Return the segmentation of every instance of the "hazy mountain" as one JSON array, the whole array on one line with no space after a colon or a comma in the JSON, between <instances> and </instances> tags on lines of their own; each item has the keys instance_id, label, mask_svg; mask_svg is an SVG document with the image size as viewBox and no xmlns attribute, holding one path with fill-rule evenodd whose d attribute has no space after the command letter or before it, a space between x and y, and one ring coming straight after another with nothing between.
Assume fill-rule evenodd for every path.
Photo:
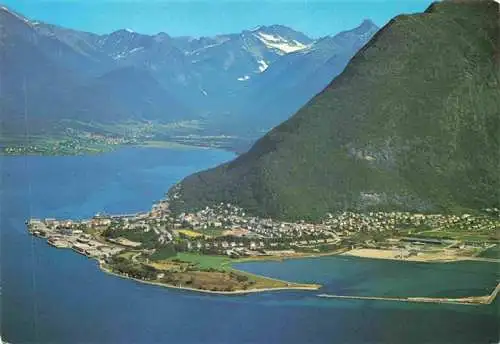
<instances>
[{"instance_id":1,"label":"hazy mountain","mask_svg":"<svg viewBox=\"0 0 500 344\"><path fill-rule=\"evenodd\" d=\"M493 1L444 1L431 5L424 14L398 16L376 34L349 63L343 73L296 114L263 137L246 153L226 164L188 177L169 192L177 209L193 209L220 202L232 202L260 215L288 218L317 218L329 211L348 209L359 210L375 209L425 211L451 211L499 206L500 194L499 154L500 108L500 79L499 4Z\"/></svg>"},{"instance_id":2,"label":"hazy mountain","mask_svg":"<svg viewBox=\"0 0 500 344\"><path fill-rule=\"evenodd\" d=\"M65 67L73 72L78 73L80 77L95 76L108 70L113 68L113 60L95 44L100 37L92 33L78 31L38 22L30 22L36 34L37 40L37 46L45 54L60 65ZM68 56L68 52L71 52L72 56ZM52 42L52 44L47 44L47 42Z\"/></svg>"},{"instance_id":3,"label":"hazy mountain","mask_svg":"<svg viewBox=\"0 0 500 344\"><path fill-rule=\"evenodd\" d=\"M135 67L147 70L161 83L164 88L186 102L197 103L200 113L209 112L215 105L219 106L223 98L236 92L241 86L240 80L263 71L280 57L289 52L306 48L313 40L303 34L282 26L263 26L251 31L244 31L239 34L220 35L213 38L173 38L164 32L154 35L144 35L125 28L106 35L96 35L62 28L38 22L33 27L41 36L56 38L87 57L101 62L101 73L117 67Z\"/></svg>"},{"instance_id":4,"label":"hazy mountain","mask_svg":"<svg viewBox=\"0 0 500 344\"><path fill-rule=\"evenodd\" d=\"M72 90L61 103L62 108L71 109L74 119L94 121L104 123L113 123L131 120L145 121L150 120L162 121L168 118L169 121L174 121L190 119L194 117L194 112L174 97L170 96L159 83L148 71L130 67L123 67L112 71ZM102 117L103 112L106 116Z\"/></svg>"},{"instance_id":5,"label":"hazy mountain","mask_svg":"<svg viewBox=\"0 0 500 344\"><path fill-rule=\"evenodd\" d=\"M48 122L54 117L50 110L66 93L67 87L71 88L75 83L75 78L62 66L54 61L41 50L38 45L58 47L76 59L76 55L57 44L57 41L47 41L39 37L30 22L0 6L0 115L3 136L7 133L23 133L31 127L36 128L39 124Z\"/></svg>"},{"instance_id":6,"label":"hazy mountain","mask_svg":"<svg viewBox=\"0 0 500 344\"><path fill-rule=\"evenodd\" d=\"M33 117L45 118L52 127L52 120L67 119L110 122L131 119L155 119L166 122L196 117L203 118L207 132L237 133L256 138L261 130L275 125L287 118L328 83L342 70L349 59L371 36L378 28L367 20L358 28L334 36L315 40L302 33L281 25L262 26L239 33L197 38L187 37L172 37L165 33L147 35L124 29L102 35L78 31L28 19L4 7L0 7L0 29L4 49L1 79L5 80L0 101L3 110L9 117L2 124L23 131L27 121L12 126L10 122L24 111L24 100L26 88Z\"/></svg>"},{"instance_id":7,"label":"hazy mountain","mask_svg":"<svg viewBox=\"0 0 500 344\"><path fill-rule=\"evenodd\" d=\"M239 104L244 100L245 94L241 91L246 87L245 81L255 78L259 78L268 67L290 52L306 49L314 40L301 33L280 25L273 26L263 26L250 30L246 30L238 34L219 35L213 38L202 37L198 39L188 38L181 38L175 39L179 48L183 49L187 60L192 64L193 72L197 77L199 94L203 95L202 103L204 107L204 112L216 113L228 110L234 103Z\"/></svg>"},{"instance_id":8,"label":"hazy mountain","mask_svg":"<svg viewBox=\"0 0 500 344\"><path fill-rule=\"evenodd\" d=\"M3 132L14 135L25 132L28 128L30 132L38 132L52 129L56 131L55 124L62 119L105 122L154 119L165 122L193 118L194 112L164 89L154 76L143 68L117 63L120 52L145 44L150 40L150 36L132 37L128 39L119 36L123 32L117 32L105 37L30 21L4 7L0 7L0 43L2 50L0 68L0 106Z\"/></svg>"},{"instance_id":9,"label":"hazy mountain","mask_svg":"<svg viewBox=\"0 0 500 344\"><path fill-rule=\"evenodd\" d=\"M260 78L255 78L248 81L248 85L243 96L244 100L238 104L237 113L228 123L231 127L235 127L236 122L245 123L241 128L250 132L256 132L272 128L287 119L315 95L327 86L337 75L341 73L354 54L374 35L378 28L372 21L365 20L360 26L352 30L343 32L336 35L322 38L305 48L285 55L270 66Z\"/></svg>"}]
</instances>

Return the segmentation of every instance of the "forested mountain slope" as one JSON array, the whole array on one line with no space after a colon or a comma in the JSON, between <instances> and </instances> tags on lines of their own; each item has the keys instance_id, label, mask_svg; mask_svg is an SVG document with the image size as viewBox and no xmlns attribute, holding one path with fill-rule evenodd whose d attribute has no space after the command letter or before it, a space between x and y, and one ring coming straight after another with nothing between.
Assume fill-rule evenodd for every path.
<instances>
[{"instance_id":1,"label":"forested mountain slope","mask_svg":"<svg viewBox=\"0 0 500 344\"><path fill-rule=\"evenodd\" d=\"M422 14L398 16L377 33L371 40L350 62L342 74L295 115L260 139L247 153L224 165L188 177L170 191L173 206L178 210L193 209L223 201L237 204L256 214L284 218L316 218L328 211L346 209L364 210L371 209L426 211L451 211L499 206L500 96L499 4L493 1L444 1L432 5Z\"/></svg>"}]
</instances>

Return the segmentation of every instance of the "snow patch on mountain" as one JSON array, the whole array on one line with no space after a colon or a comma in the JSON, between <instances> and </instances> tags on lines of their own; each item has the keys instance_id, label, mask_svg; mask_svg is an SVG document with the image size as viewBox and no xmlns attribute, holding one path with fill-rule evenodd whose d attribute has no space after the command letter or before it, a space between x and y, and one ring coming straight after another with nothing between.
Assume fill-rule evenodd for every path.
<instances>
[{"instance_id":1,"label":"snow patch on mountain","mask_svg":"<svg viewBox=\"0 0 500 344\"><path fill-rule=\"evenodd\" d=\"M257 35L260 36L261 41L262 39L268 42L278 42L287 41L282 38L282 37L269 34L266 34L262 32L258 32Z\"/></svg>"},{"instance_id":2,"label":"snow patch on mountain","mask_svg":"<svg viewBox=\"0 0 500 344\"><path fill-rule=\"evenodd\" d=\"M129 54L132 54L139 51L144 50L144 47L138 47L136 48L135 48L131 50L130 50Z\"/></svg>"},{"instance_id":3,"label":"snow patch on mountain","mask_svg":"<svg viewBox=\"0 0 500 344\"><path fill-rule=\"evenodd\" d=\"M127 54L125 53L117 53L119 54L115 54L115 55L111 57L115 60L119 60L124 58Z\"/></svg>"},{"instance_id":4,"label":"snow patch on mountain","mask_svg":"<svg viewBox=\"0 0 500 344\"><path fill-rule=\"evenodd\" d=\"M199 55L199 53L208 49L219 46L228 41L230 39L225 39L216 43L207 45L195 50L186 52L186 55Z\"/></svg>"},{"instance_id":5,"label":"snow patch on mountain","mask_svg":"<svg viewBox=\"0 0 500 344\"><path fill-rule=\"evenodd\" d=\"M269 66L264 60L259 60L257 61L259 64L259 70L260 72L264 72Z\"/></svg>"},{"instance_id":6,"label":"snow patch on mountain","mask_svg":"<svg viewBox=\"0 0 500 344\"><path fill-rule=\"evenodd\" d=\"M144 50L144 47L138 47L133 49L132 49L129 51L125 51L111 55L114 60L120 60L125 58L134 53Z\"/></svg>"},{"instance_id":7,"label":"snow patch on mountain","mask_svg":"<svg viewBox=\"0 0 500 344\"><path fill-rule=\"evenodd\" d=\"M0 6L0 10L2 10L10 14L20 20L29 25L31 25L30 21L27 19L21 16L14 12L10 11L7 7L3 6Z\"/></svg>"},{"instance_id":8,"label":"snow patch on mountain","mask_svg":"<svg viewBox=\"0 0 500 344\"><path fill-rule=\"evenodd\" d=\"M257 32L253 34L257 38L265 45L269 48L276 49L282 53L286 54L297 51L306 49L308 46L296 40L287 40L281 36L263 33L264 32Z\"/></svg>"}]
</instances>

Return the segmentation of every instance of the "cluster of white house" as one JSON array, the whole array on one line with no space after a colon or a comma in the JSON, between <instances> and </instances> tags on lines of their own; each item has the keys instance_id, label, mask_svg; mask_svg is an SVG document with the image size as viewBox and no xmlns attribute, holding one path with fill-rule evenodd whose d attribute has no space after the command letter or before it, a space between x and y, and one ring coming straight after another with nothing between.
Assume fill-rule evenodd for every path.
<instances>
[{"instance_id":1,"label":"cluster of white house","mask_svg":"<svg viewBox=\"0 0 500 344\"><path fill-rule=\"evenodd\" d=\"M300 246L308 246L326 243L336 243L358 231L390 231L402 228L418 228L424 225L434 229L461 228L473 230L486 229L497 230L500 222L491 216L420 214L404 212L373 212L363 213L345 212L334 214L328 213L319 223L287 222L247 215L243 209L228 203L224 203L195 212L181 214L176 216L170 212L168 201L164 200L154 204L150 212L119 215L114 216L98 214L91 219L80 221L48 219L42 220L31 219L28 224L30 231L36 235L47 237L50 244L59 247L70 247L89 256L106 257L117 253L125 247L137 247L136 242L106 242L98 241L86 232L93 229L113 228L117 230L140 230L146 232L153 231L156 235L159 243L171 242L179 235L177 229L192 229L201 232L208 229L219 229L233 233L241 231L247 240L220 240L193 238L185 237L188 250L205 249L216 249L224 252L243 253L248 250L276 249L284 239L289 247Z\"/></svg>"},{"instance_id":2,"label":"cluster of white house","mask_svg":"<svg viewBox=\"0 0 500 344\"><path fill-rule=\"evenodd\" d=\"M110 244L108 245L94 239L91 235L84 233L82 229L72 229L73 221L59 221L52 219L41 220L31 219L28 223L29 230L33 235L45 238L50 245L60 248L70 248L82 254L96 258L104 258L112 256L124 250L124 248L119 246Z\"/></svg>"}]
</instances>

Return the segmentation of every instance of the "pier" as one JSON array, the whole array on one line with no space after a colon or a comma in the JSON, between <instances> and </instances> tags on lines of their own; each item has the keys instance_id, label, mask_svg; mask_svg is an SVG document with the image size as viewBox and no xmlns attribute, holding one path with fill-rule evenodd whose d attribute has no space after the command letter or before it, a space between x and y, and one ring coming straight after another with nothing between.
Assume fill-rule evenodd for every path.
<instances>
[{"instance_id":1,"label":"pier","mask_svg":"<svg viewBox=\"0 0 500 344\"><path fill-rule=\"evenodd\" d=\"M451 304L470 305L487 305L493 302L500 291L500 284L499 282L491 294L484 296L474 296L458 298L444 298L422 297L387 297L346 295L324 294L317 295L318 297L325 298L347 299L360 300L389 301L407 302L426 303Z\"/></svg>"}]
</instances>

